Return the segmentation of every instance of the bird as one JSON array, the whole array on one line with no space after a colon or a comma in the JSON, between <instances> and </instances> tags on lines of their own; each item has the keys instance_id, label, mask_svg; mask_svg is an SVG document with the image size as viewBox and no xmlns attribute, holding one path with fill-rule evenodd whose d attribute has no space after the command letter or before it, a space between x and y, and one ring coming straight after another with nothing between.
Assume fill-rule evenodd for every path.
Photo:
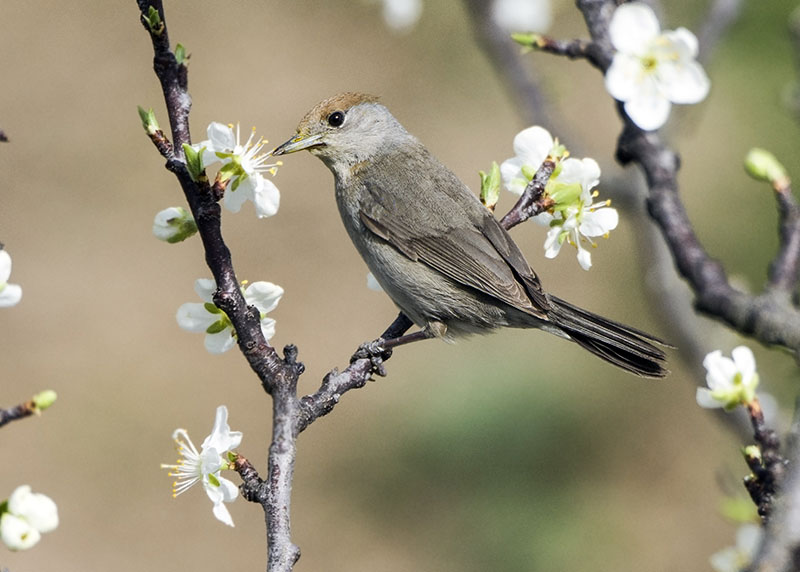
<instances>
[{"instance_id":1,"label":"bird","mask_svg":"<svg viewBox=\"0 0 800 572\"><path fill-rule=\"evenodd\" d=\"M661 378L667 375L665 352L658 346L668 345L653 335L575 306L545 291L540 280L508 232L463 182L402 126L376 96L348 91L321 101L302 118L293 136L270 153L276 156L307 150L326 165L334 176L336 204L349 237L379 284L401 311L428 336L449 341L472 334L484 334L501 327L537 328L571 341L609 363L641 377Z\"/></svg>"}]
</instances>

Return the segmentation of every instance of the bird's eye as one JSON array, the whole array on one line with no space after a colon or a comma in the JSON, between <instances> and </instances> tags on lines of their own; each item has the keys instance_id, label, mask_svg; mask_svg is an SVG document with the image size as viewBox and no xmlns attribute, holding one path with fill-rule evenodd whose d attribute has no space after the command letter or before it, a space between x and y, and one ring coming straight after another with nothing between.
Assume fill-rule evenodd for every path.
<instances>
[{"instance_id":1,"label":"bird's eye","mask_svg":"<svg viewBox=\"0 0 800 572\"><path fill-rule=\"evenodd\" d=\"M333 127L340 127L344 123L345 117L344 113L341 111L335 111L328 116L327 120L329 125Z\"/></svg>"}]
</instances>

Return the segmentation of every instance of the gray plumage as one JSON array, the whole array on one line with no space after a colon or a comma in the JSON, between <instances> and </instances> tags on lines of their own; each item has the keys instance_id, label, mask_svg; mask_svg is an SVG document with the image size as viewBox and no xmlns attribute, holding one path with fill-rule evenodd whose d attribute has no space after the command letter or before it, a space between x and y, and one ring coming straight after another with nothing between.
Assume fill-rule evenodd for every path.
<instances>
[{"instance_id":1,"label":"gray plumage","mask_svg":"<svg viewBox=\"0 0 800 572\"><path fill-rule=\"evenodd\" d=\"M571 340L609 362L638 375L648 377L664 377L665 354L651 342L661 343L653 336L583 310L546 293L516 244L474 194L391 115L373 96L347 92L321 102L301 120L295 136L272 152L277 155L307 149L326 164L334 175L337 207L349 236L382 288L414 323L449 338L488 331L500 327L538 328Z\"/></svg>"}]
</instances>

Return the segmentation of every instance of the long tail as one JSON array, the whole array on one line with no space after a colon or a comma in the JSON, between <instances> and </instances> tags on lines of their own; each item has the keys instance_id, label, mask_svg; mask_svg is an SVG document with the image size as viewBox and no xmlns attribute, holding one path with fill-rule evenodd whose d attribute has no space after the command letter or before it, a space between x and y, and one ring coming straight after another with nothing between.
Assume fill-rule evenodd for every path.
<instances>
[{"instance_id":1,"label":"long tail","mask_svg":"<svg viewBox=\"0 0 800 572\"><path fill-rule=\"evenodd\" d=\"M666 356L664 352L653 344L668 346L665 342L647 333L589 312L553 296L548 296L551 306L548 316L551 322L565 331L574 342L602 359L636 375L651 378L664 378L669 372L665 367Z\"/></svg>"}]
</instances>

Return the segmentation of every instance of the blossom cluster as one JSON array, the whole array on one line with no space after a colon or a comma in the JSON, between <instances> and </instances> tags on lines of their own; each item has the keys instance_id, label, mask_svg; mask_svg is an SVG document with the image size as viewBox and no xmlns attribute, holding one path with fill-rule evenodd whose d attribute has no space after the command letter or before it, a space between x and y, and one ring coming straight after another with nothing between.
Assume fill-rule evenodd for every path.
<instances>
[{"instance_id":1,"label":"blossom cluster","mask_svg":"<svg viewBox=\"0 0 800 572\"><path fill-rule=\"evenodd\" d=\"M598 194L595 188L599 183L600 167L592 158L576 159L567 157L568 153L553 138L547 130L538 126L532 126L515 135L513 146L516 156L503 162L500 169L505 186L511 192L522 194L540 166L549 157L558 163L544 191L553 203L547 210L534 217L534 221L550 228L544 244L546 258L553 258L557 256L566 242L577 249L578 262L584 270L588 270L592 264L590 251L584 248L584 243L596 247L593 238L604 236L617 227L619 220L617 211L609 206L610 200L594 202Z\"/></svg>"},{"instance_id":2,"label":"blossom cluster","mask_svg":"<svg viewBox=\"0 0 800 572\"><path fill-rule=\"evenodd\" d=\"M185 303L179 307L176 317L179 326L188 332L205 333L205 346L208 352L214 354L224 353L236 344L236 334L228 315L214 304L213 295L217 288L216 283L213 279L196 279L195 290L203 301L202 303ZM247 304L256 307L260 314L260 326L265 339L270 339L275 334L275 321L266 315L277 306L284 292L282 288L270 282L259 281L247 285L242 292Z\"/></svg>"}]
</instances>

